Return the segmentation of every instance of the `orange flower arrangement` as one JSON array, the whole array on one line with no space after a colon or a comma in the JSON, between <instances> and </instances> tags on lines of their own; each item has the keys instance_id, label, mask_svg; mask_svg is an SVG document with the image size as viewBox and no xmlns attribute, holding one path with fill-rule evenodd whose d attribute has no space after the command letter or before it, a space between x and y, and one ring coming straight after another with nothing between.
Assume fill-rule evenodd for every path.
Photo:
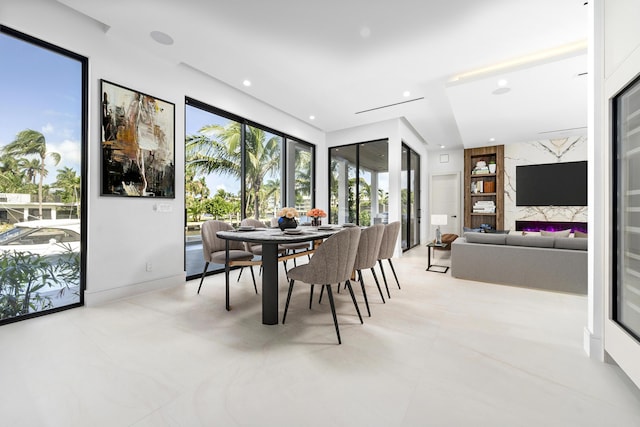
<instances>
[{"instance_id":1,"label":"orange flower arrangement","mask_svg":"<svg viewBox=\"0 0 640 427\"><path fill-rule=\"evenodd\" d=\"M312 208L314 209L310 209L307 213L307 216L314 218L323 218L327 216L326 212L322 210L317 208Z\"/></svg>"}]
</instances>

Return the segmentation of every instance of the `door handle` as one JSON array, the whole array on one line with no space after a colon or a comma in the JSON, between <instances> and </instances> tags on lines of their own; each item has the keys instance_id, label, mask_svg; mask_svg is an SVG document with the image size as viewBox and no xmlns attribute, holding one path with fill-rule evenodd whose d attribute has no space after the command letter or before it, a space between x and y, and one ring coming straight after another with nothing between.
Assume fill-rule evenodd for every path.
<instances>
[{"instance_id":1,"label":"door handle","mask_svg":"<svg viewBox=\"0 0 640 427\"><path fill-rule=\"evenodd\" d=\"M451 215L452 218L457 218L457 215Z\"/></svg>"}]
</instances>

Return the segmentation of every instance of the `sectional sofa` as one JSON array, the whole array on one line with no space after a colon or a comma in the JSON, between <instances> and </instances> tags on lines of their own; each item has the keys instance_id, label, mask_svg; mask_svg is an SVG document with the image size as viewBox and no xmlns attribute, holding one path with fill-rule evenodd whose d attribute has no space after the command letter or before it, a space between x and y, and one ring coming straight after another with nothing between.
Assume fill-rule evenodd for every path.
<instances>
[{"instance_id":1,"label":"sectional sofa","mask_svg":"<svg viewBox=\"0 0 640 427\"><path fill-rule=\"evenodd\" d=\"M478 281L512 285L579 294L587 294L588 255L586 238L529 235L513 234L501 234L468 232L451 243L451 273L453 277Z\"/></svg>"}]
</instances>

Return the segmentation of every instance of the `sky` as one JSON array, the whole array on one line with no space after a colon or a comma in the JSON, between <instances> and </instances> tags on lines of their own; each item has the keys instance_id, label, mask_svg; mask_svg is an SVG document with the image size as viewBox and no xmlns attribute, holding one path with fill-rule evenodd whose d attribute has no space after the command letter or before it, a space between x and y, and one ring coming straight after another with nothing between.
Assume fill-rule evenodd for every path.
<instances>
[{"instance_id":1,"label":"sky","mask_svg":"<svg viewBox=\"0 0 640 427\"><path fill-rule=\"evenodd\" d=\"M45 179L45 183L50 184L56 180L57 170L67 167L72 168L80 175L81 153L82 97L82 70L80 62L62 55L4 34L0 34L0 148L11 143L19 132L30 129L40 132L45 136L48 151L61 154L61 162L57 165L47 160L48 175Z\"/></svg>"},{"instance_id":2,"label":"sky","mask_svg":"<svg viewBox=\"0 0 640 427\"><path fill-rule=\"evenodd\" d=\"M202 127L209 125L227 125L231 120L188 105L186 107L185 136L199 134ZM206 184L210 191L212 196L216 193L218 189L222 189L226 192L234 194L239 194L240 190L240 182L236 177L222 176L214 173L205 177Z\"/></svg>"}]
</instances>

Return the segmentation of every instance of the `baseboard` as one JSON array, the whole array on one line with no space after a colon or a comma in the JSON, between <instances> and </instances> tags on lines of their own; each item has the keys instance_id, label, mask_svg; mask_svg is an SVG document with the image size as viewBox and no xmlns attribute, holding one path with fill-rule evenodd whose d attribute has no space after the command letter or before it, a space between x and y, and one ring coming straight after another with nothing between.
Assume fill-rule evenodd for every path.
<instances>
[{"instance_id":1,"label":"baseboard","mask_svg":"<svg viewBox=\"0 0 640 427\"><path fill-rule=\"evenodd\" d=\"M583 343L584 349L586 353L590 358L601 362L605 362L605 355L603 342L601 338L593 335L589 329L586 327L584 328Z\"/></svg>"},{"instance_id":2,"label":"baseboard","mask_svg":"<svg viewBox=\"0 0 640 427\"><path fill-rule=\"evenodd\" d=\"M84 294L84 302L87 307L96 306L119 300L141 294L162 289L166 289L184 285L186 282L185 272L177 275L156 279L150 281L138 283L96 292L86 290Z\"/></svg>"}]
</instances>

